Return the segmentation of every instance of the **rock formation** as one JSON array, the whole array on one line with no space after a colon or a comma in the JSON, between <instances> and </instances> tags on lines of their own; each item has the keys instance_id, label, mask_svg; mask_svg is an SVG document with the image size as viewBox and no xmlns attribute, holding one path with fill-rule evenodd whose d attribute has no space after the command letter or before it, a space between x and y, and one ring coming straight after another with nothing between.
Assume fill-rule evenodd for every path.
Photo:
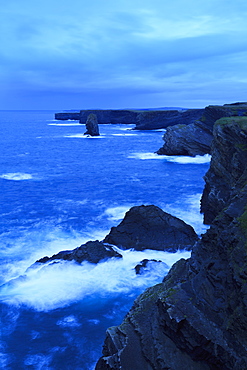
<instances>
[{"instance_id":1,"label":"rock formation","mask_svg":"<svg viewBox=\"0 0 247 370\"><path fill-rule=\"evenodd\" d=\"M189 156L203 155L211 152L211 144L213 137L213 128L215 121L223 117L240 116L247 116L247 103L236 103L232 104L228 104L221 106L210 106L206 107L201 117L193 122L189 122L189 125L182 124L169 127L163 137L164 145L157 152L158 154L165 155L191 155Z\"/></svg>"},{"instance_id":2,"label":"rock formation","mask_svg":"<svg viewBox=\"0 0 247 370\"><path fill-rule=\"evenodd\" d=\"M151 130L163 128L167 128L169 126L180 124L187 125L193 123L202 117L204 109L191 109L185 110L166 110L154 111L150 110L144 111L138 114L136 120L136 125L135 130Z\"/></svg>"},{"instance_id":3,"label":"rock formation","mask_svg":"<svg viewBox=\"0 0 247 370\"><path fill-rule=\"evenodd\" d=\"M99 110L82 110L79 112L70 112L56 113L54 118L63 120L68 119L74 119L79 120L81 124L86 124L87 118L91 113L97 115L98 123L101 124L136 124L135 130L151 130L163 128L173 125L180 124L189 124L194 122L203 115L203 109L174 109L168 110L164 109L156 110L113 110L107 109L103 110L97 109Z\"/></svg>"},{"instance_id":4,"label":"rock formation","mask_svg":"<svg viewBox=\"0 0 247 370\"><path fill-rule=\"evenodd\" d=\"M211 227L194 246L191 258L187 260L182 259L174 264L162 283L148 289L138 298L120 326L108 328L102 355L96 366L97 370L109 369L136 370L161 370L165 369L178 370L184 369L203 370L240 370L247 369L247 203L247 117L245 118L227 118L216 123L214 131L214 140L212 148L212 162L207 175L203 203L205 218L212 222Z\"/></svg>"},{"instance_id":5,"label":"rock formation","mask_svg":"<svg viewBox=\"0 0 247 370\"><path fill-rule=\"evenodd\" d=\"M51 257L45 257L35 262L38 263L44 263L57 260L61 260L74 261L80 263L84 261L87 261L91 263L97 263L103 260L114 257L122 258L121 254L115 251L112 247L105 244L97 240L95 241L90 241L73 250L62 251L56 254Z\"/></svg>"},{"instance_id":6,"label":"rock formation","mask_svg":"<svg viewBox=\"0 0 247 370\"><path fill-rule=\"evenodd\" d=\"M95 136L99 136L99 130L97 116L95 114L91 113L87 116L86 127L87 131L83 134L86 135Z\"/></svg>"},{"instance_id":7,"label":"rock formation","mask_svg":"<svg viewBox=\"0 0 247 370\"><path fill-rule=\"evenodd\" d=\"M198 237L192 227L181 220L165 212L158 207L153 205L143 206L134 206L127 212L122 222L116 227L112 227L110 233L105 237L104 242L115 245L123 249L133 248L136 250L152 249L159 250L175 251L178 249L191 249L194 244L198 239Z\"/></svg>"},{"instance_id":8,"label":"rock formation","mask_svg":"<svg viewBox=\"0 0 247 370\"><path fill-rule=\"evenodd\" d=\"M210 148L212 140L212 132L206 130L204 126L200 122L187 125L181 125L183 124L168 127L164 135L163 139L165 142L162 148L157 151L157 154L174 155L181 155L190 156L203 155L210 152Z\"/></svg>"}]
</instances>

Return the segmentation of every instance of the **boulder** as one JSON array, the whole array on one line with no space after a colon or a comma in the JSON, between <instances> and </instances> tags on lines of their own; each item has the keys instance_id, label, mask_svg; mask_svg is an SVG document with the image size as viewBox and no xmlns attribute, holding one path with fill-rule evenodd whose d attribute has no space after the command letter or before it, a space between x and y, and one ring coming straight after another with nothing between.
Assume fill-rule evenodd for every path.
<instances>
[{"instance_id":1,"label":"boulder","mask_svg":"<svg viewBox=\"0 0 247 370\"><path fill-rule=\"evenodd\" d=\"M106 259L114 257L122 258L122 255L117 252L110 246L96 240L97 241L90 241L73 250L62 251L56 254L51 257L45 257L35 262L38 263L44 263L49 262L55 260L61 260L75 261L79 263L84 262L82 261L87 261L91 263L97 263Z\"/></svg>"},{"instance_id":2,"label":"boulder","mask_svg":"<svg viewBox=\"0 0 247 370\"><path fill-rule=\"evenodd\" d=\"M165 212L158 207L153 205L134 206L126 213L124 218L120 224L116 227L112 227L110 233L105 237L104 242L115 245L123 249L128 249L133 248L136 250L143 250L148 249L174 251L181 249L185 249L190 250L194 244L199 238L192 227L181 220Z\"/></svg>"},{"instance_id":3,"label":"boulder","mask_svg":"<svg viewBox=\"0 0 247 370\"><path fill-rule=\"evenodd\" d=\"M139 275L156 268L161 266L161 264L163 268L168 269L168 265L161 261L162 260L148 259L143 259L140 263L135 266L135 271L137 275Z\"/></svg>"},{"instance_id":4,"label":"boulder","mask_svg":"<svg viewBox=\"0 0 247 370\"><path fill-rule=\"evenodd\" d=\"M95 114L92 113L88 115L86 123L86 127L87 131L83 134L86 135L95 136L99 136L99 129L97 117Z\"/></svg>"}]
</instances>

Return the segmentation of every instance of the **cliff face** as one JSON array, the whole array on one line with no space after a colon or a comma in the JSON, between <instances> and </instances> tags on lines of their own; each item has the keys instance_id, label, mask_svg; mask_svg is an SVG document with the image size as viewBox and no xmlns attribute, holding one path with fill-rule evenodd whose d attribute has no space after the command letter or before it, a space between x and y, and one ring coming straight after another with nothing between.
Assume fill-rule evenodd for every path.
<instances>
[{"instance_id":1,"label":"cliff face","mask_svg":"<svg viewBox=\"0 0 247 370\"><path fill-rule=\"evenodd\" d=\"M174 370L189 369L233 369L242 370L247 368L247 207L247 170L245 164L247 160L247 118L227 118L215 124L211 166L206 176L206 186L203 199L205 216L213 220L210 228L195 245L190 259L178 261L172 268L162 283L148 289L137 299L121 325L108 329L102 355L95 369L150 370L170 369ZM210 200L211 206L205 207Z\"/></svg>"},{"instance_id":2,"label":"cliff face","mask_svg":"<svg viewBox=\"0 0 247 370\"><path fill-rule=\"evenodd\" d=\"M207 106L200 116L196 121L192 121L187 125L182 124L169 127L163 137L164 145L157 152L158 154L171 155L188 155L192 156L199 155L203 155L211 152L211 145L213 137L213 127L215 122L220 118L224 117L247 116L247 103L237 103L233 104L228 104L221 106Z\"/></svg>"}]
</instances>

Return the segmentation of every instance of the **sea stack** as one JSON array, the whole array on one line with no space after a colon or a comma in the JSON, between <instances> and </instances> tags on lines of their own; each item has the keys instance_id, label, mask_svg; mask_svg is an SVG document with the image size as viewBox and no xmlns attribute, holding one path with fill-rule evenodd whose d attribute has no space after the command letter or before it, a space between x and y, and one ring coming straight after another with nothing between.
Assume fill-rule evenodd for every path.
<instances>
[{"instance_id":1,"label":"sea stack","mask_svg":"<svg viewBox=\"0 0 247 370\"><path fill-rule=\"evenodd\" d=\"M90 113L87 118L86 125L86 126L87 131L83 134L86 135L95 136L99 136L99 129L98 122L96 114Z\"/></svg>"}]
</instances>

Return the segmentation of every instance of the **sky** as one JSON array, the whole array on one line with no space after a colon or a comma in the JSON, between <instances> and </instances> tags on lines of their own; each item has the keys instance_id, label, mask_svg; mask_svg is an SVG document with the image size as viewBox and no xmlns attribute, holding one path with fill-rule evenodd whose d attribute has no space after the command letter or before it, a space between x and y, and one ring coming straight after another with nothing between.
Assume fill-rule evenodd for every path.
<instances>
[{"instance_id":1,"label":"sky","mask_svg":"<svg viewBox=\"0 0 247 370\"><path fill-rule=\"evenodd\" d=\"M58 110L103 108L150 108L169 107L202 108L210 104L223 104L247 100L247 0L88 0L0 0L1 9L0 18L0 109L50 109Z\"/></svg>"}]
</instances>

